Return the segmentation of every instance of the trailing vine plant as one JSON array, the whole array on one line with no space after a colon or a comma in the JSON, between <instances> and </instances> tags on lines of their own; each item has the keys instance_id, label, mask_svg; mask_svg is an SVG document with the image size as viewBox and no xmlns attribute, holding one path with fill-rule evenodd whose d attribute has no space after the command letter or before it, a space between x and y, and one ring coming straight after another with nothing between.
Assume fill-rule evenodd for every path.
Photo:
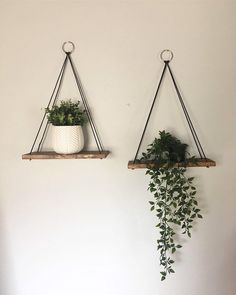
<instances>
[{"instance_id":1,"label":"trailing vine plant","mask_svg":"<svg viewBox=\"0 0 236 295\"><path fill-rule=\"evenodd\" d=\"M191 238L191 232L195 218L202 218L197 200L195 198L196 192L196 188L193 183L194 177L186 177L186 167L189 160L194 161L194 157L187 158L187 144L183 143L169 133L164 131L159 132L160 137L155 139L148 147L146 152L142 154L142 160L152 163L145 173L150 176L150 181L148 189L154 196L154 200L150 201L151 211L154 211L158 219L157 227L160 233L160 237L157 241L157 250L160 254L160 264L162 268L161 273L161 280L165 280L167 275L175 272L173 268L174 261L171 256L178 249L183 247L175 241L175 236L179 227L183 234ZM186 164L184 167L174 167L175 162L181 162Z\"/></svg>"}]
</instances>

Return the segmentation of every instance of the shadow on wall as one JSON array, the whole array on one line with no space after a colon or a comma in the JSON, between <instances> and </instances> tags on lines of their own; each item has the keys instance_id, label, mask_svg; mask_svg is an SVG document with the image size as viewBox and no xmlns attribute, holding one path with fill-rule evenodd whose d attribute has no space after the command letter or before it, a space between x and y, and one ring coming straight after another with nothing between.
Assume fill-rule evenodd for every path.
<instances>
[{"instance_id":1,"label":"shadow on wall","mask_svg":"<svg viewBox=\"0 0 236 295\"><path fill-rule=\"evenodd\" d=\"M9 254L9 250L8 243L6 237L6 233L4 225L4 221L3 217L1 213L1 207L0 209L0 294L8 295L12 295L13 294L12 279L12 272L10 268L11 262L10 264ZM11 288L10 285L10 276L11 278Z\"/></svg>"}]
</instances>

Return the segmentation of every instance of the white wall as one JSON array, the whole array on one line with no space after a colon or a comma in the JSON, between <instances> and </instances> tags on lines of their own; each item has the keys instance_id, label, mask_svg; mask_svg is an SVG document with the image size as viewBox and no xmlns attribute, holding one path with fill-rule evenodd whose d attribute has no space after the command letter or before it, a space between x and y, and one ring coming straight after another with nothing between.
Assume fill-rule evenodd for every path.
<instances>
[{"instance_id":1,"label":"white wall","mask_svg":"<svg viewBox=\"0 0 236 295\"><path fill-rule=\"evenodd\" d=\"M1 110L0 122L1 142L0 189L0 295L60 295L71 294L127 295L176 294L235 295L236 283L235 277L236 267L235 167L236 161L235 117L236 101L235 97L236 23L236 1L137 1L21 1L0 1L0 88ZM176 257L175 274L164 282L160 283L158 257L156 250L157 232L155 228L155 218L149 210L148 201L153 197L146 191L148 180L144 171L131 171L127 169L127 162L134 157L135 152L162 68L158 53L165 48L171 48L176 56L171 64L202 142L209 157L217 160L217 167L210 169L192 169L190 173L196 177L204 219L197 222L192 239L185 242L180 254ZM41 109L46 106L64 57L60 44L68 40L74 41L76 48L73 57L79 72L97 125L104 144L112 153L106 160L22 161L21 154L28 152L43 113ZM144 146L162 129L170 130L191 144L189 134L169 78L167 76L150 124ZM75 97L77 93L70 83L64 87L65 95Z\"/></svg>"}]
</instances>

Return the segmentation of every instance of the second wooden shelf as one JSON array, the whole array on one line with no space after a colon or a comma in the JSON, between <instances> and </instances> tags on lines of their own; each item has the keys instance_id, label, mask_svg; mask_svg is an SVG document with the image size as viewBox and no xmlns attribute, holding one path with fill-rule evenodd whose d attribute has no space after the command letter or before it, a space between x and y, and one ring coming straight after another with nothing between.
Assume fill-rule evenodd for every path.
<instances>
[{"instance_id":1,"label":"second wooden shelf","mask_svg":"<svg viewBox=\"0 0 236 295\"><path fill-rule=\"evenodd\" d=\"M190 161L187 163L180 162L178 163L174 163L172 167L174 168L177 167L212 167L216 166L216 162L212 160L208 159L204 159L198 158L200 159L195 159L195 161ZM128 164L128 168L131 169L140 169L157 168L166 167L167 169L167 164L163 163L155 163L152 161L148 161L136 160L135 162L133 161L129 161Z\"/></svg>"}]
</instances>

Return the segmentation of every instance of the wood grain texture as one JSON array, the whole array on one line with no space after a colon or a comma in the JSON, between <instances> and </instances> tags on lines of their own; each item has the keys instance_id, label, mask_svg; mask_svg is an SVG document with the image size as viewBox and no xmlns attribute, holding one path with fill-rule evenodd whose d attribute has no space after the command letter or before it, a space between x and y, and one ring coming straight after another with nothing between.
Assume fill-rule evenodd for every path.
<instances>
[{"instance_id":1,"label":"wood grain texture","mask_svg":"<svg viewBox=\"0 0 236 295\"><path fill-rule=\"evenodd\" d=\"M180 163L176 163L171 167L200 167L212 167L216 166L216 162L212 160L208 159L196 159L196 161L192 162L184 163L178 162ZM167 164L162 164L154 163L151 161L145 161L137 160L134 164L134 161L129 161L128 164L128 169L140 169L155 168L167 167Z\"/></svg>"},{"instance_id":2,"label":"wood grain texture","mask_svg":"<svg viewBox=\"0 0 236 295\"><path fill-rule=\"evenodd\" d=\"M107 157L107 155L111 152L107 151L101 151L103 152L95 151L83 151L78 153L72 154L58 154L54 152L34 152L22 155L22 159L25 160L38 160L57 159L99 159L103 159Z\"/></svg>"}]
</instances>

